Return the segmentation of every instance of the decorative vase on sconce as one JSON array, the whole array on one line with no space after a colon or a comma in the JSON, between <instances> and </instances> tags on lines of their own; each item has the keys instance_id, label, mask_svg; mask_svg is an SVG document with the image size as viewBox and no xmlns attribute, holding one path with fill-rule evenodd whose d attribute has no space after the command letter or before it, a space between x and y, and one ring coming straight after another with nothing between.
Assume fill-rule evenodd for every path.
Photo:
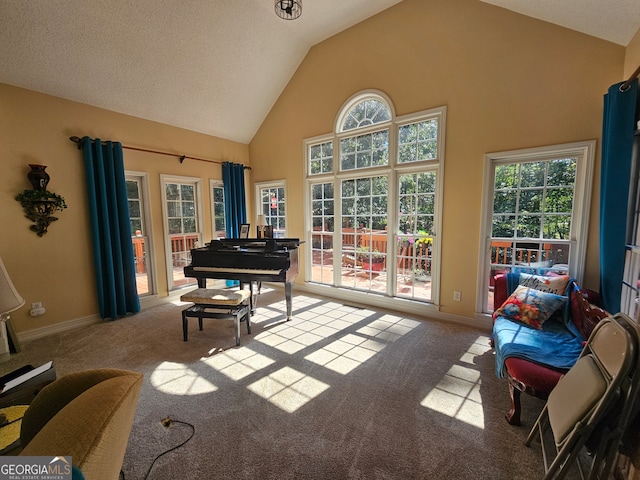
<instances>
[{"instance_id":1,"label":"decorative vase on sconce","mask_svg":"<svg viewBox=\"0 0 640 480\"><path fill-rule=\"evenodd\" d=\"M30 170L27 175L27 177L34 189L39 190L46 190L46 187L49 182L50 178L49 174L45 170L47 167L43 165L29 164Z\"/></svg>"}]
</instances>

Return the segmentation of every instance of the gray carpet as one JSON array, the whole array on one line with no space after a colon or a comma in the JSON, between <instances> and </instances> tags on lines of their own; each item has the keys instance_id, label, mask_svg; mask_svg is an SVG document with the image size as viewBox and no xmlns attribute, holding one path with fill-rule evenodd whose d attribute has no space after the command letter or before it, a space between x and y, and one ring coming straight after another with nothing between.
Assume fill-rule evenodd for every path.
<instances>
[{"instance_id":1,"label":"gray carpet","mask_svg":"<svg viewBox=\"0 0 640 480\"><path fill-rule=\"evenodd\" d=\"M52 336L24 344L23 351L1 365L2 374L27 363L37 365L52 359L59 376L78 370L106 367L122 368L143 372L145 379L122 470L127 480L143 479L156 456L188 439L193 424L196 433L185 445L159 458L150 473L149 479L531 479L544 476L538 443L527 449L522 443L544 403L529 396L523 396L523 427L510 427L503 418L509 404L506 382L495 377L493 352L488 346L488 334L470 328L344 305L336 302L300 294L294 295L294 319L286 323L282 289L261 294L251 336L242 325L242 346L235 347L232 321L205 320L203 332L197 330L197 320L190 320L188 343L182 340L180 305L164 304L126 318ZM168 428L161 426L161 420L168 416L175 422Z\"/></svg>"}]
</instances>

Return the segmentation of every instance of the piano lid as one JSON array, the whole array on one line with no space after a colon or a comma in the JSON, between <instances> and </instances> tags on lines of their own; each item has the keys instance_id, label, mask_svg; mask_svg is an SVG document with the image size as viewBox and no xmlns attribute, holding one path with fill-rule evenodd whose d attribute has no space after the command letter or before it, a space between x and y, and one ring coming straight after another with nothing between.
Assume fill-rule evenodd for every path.
<instances>
[{"instance_id":1,"label":"piano lid","mask_svg":"<svg viewBox=\"0 0 640 480\"><path fill-rule=\"evenodd\" d=\"M253 238L241 239L221 239L213 240L205 246L210 250L244 250L272 252L285 249L294 249L304 242L296 238L267 238L263 239Z\"/></svg>"}]
</instances>

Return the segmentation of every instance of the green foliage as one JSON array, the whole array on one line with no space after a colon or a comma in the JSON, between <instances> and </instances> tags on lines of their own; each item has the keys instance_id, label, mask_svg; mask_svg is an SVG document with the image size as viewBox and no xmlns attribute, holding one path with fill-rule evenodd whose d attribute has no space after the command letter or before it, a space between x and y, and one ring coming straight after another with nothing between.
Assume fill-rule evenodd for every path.
<instances>
[{"instance_id":1,"label":"green foliage","mask_svg":"<svg viewBox=\"0 0 640 480\"><path fill-rule=\"evenodd\" d=\"M61 211L67 207L65 200L62 196L45 190L30 189L32 190L25 190L16 196L15 199L20 202L25 213L25 217L35 223L29 228L40 236L44 235L47 231L49 225L54 221L59 219L51 214L58 210Z\"/></svg>"},{"instance_id":2,"label":"green foliage","mask_svg":"<svg viewBox=\"0 0 640 480\"><path fill-rule=\"evenodd\" d=\"M36 202L49 202L55 206L55 210L59 210L61 211L67 207L65 200L63 197L55 193L45 190L29 189L31 190L25 190L16 196L15 199L21 203L23 207L28 206L28 204Z\"/></svg>"}]
</instances>

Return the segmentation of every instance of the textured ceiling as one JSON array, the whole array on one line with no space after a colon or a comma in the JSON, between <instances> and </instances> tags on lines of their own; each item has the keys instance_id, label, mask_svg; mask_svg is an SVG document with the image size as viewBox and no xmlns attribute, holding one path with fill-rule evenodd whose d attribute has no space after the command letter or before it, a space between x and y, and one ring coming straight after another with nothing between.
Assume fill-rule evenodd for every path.
<instances>
[{"instance_id":1,"label":"textured ceiling","mask_svg":"<svg viewBox=\"0 0 640 480\"><path fill-rule=\"evenodd\" d=\"M311 46L395 4L401 0L304 0L302 17L294 21L282 20L275 15L271 0L0 0L0 82L191 130L245 143L249 142ZM490 3L625 45L640 26L639 0L616 0L616 9L603 8L604 0L485 0Z\"/></svg>"},{"instance_id":2,"label":"textured ceiling","mask_svg":"<svg viewBox=\"0 0 640 480\"><path fill-rule=\"evenodd\" d=\"M519 13L559 25L622 45L626 46L640 27L640 0L481 0L487 3L502 7Z\"/></svg>"}]
</instances>

